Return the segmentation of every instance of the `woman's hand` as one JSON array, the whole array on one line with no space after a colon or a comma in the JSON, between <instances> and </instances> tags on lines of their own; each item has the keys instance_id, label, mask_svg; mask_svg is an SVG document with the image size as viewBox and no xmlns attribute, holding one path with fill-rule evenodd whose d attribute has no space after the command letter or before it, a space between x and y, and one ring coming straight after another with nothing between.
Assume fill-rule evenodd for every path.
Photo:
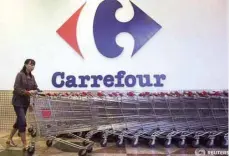
<instances>
[{"instance_id":1,"label":"woman's hand","mask_svg":"<svg viewBox=\"0 0 229 156\"><path fill-rule=\"evenodd\" d=\"M28 92L32 95L34 95L38 93L38 91L36 90L31 90Z\"/></svg>"}]
</instances>

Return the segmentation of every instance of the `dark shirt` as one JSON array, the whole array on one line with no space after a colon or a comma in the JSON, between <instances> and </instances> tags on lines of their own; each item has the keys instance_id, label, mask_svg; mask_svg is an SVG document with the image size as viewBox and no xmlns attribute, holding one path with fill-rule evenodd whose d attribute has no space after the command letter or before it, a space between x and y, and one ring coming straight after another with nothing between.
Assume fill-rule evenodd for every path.
<instances>
[{"instance_id":1,"label":"dark shirt","mask_svg":"<svg viewBox=\"0 0 229 156\"><path fill-rule=\"evenodd\" d=\"M27 107L29 106L30 102L30 96L28 92L30 90L38 90L38 88L37 84L33 75L27 75L23 72L19 72L16 77L16 79L14 85L14 89L13 94L12 103L14 106Z\"/></svg>"}]
</instances>

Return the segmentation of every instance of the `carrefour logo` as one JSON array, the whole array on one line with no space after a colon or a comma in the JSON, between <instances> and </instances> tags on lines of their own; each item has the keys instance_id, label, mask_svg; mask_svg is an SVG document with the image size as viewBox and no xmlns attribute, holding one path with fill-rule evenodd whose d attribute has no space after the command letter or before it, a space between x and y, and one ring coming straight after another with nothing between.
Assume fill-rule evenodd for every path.
<instances>
[{"instance_id":1,"label":"carrefour logo","mask_svg":"<svg viewBox=\"0 0 229 156\"><path fill-rule=\"evenodd\" d=\"M110 58L110 59L118 57L125 50L116 43L116 38L119 34L124 32L129 33L133 37L134 41L134 45L133 50L131 56L133 57L162 27L148 15L133 3L129 1L134 13L131 19L127 22L121 22L117 20L115 15L117 10L123 7L119 1L115 0L103 0L97 7L92 14L93 16L92 28L88 28L94 30L92 31L95 46L100 54L106 58ZM82 75L78 72L77 75L70 75L63 71L58 71L53 74L52 79L52 85L56 88L103 88L101 87L110 88L118 88L135 87L136 85L142 88L151 87L164 87L164 80L166 80L166 75L161 73L159 74L150 74L130 73L124 70L120 70L115 73L111 74L107 70L105 75L99 73L91 75L90 74ZM83 8L89 3L85 3L56 31L82 58L84 58L83 53L84 49L82 49L79 41L81 29L85 28L79 26L79 17L81 16ZM85 18L83 14L81 18Z\"/></svg>"},{"instance_id":2,"label":"carrefour logo","mask_svg":"<svg viewBox=\"0 0 229 156\"><path fill-rule=\"evenodd\" d=\"M134 48L132 54L133 57L139 50L141 48L161 29L161 26L148 15L133 3L130 1L134 11L134 15L132 19L128 22L124 23L121 22L116 19L115 14L118 9L122 7L122 5L119 1L115 0L103 0L99 5L96 11L93 22L93 34L95 43L98 50L104 57L111 58L115 58L119 56L122 52L123 48L117 45L116 40L116 36L122 32L126 32L132 35L134 39ZM78 40L78 34L77 30L79 18L84 7L86 3L74 13L57 31L57 32L76 52L82 57L83 57Z\"/></svg>"}]
</instances>

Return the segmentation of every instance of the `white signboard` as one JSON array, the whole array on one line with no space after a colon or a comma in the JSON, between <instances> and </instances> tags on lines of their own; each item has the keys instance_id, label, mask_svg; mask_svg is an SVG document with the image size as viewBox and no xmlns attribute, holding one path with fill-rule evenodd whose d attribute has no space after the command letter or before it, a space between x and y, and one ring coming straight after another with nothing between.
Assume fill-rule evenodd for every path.
<instances>
[{"instance_id":1,"label":"white signboard","mask_svg":"<svg viewBox=\"0 0 229 156\"><path fill-rule=\"evenodd\" d=\"M227 14L227 0L143 0L145 1L133 0L129 1L125 0L93 0L89 1L77 0L22 0L8 0L6 1L1 1L0 10L0 55L1 77L0 90L12 90L16 75L21 69L25 59L30 58L35 59L36 63L34 74L39 87L44 90L156 90L211 89L228 89Z\"/></svg>"}]
</instances>

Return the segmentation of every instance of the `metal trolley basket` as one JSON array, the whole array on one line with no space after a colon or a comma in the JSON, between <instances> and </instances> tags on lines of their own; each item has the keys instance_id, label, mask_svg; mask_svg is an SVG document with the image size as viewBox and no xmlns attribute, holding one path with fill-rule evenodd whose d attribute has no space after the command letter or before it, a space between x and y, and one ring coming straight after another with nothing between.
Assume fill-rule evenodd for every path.
<instances>
[{"instance_id":1,"label":"metal trolley basket","mask_svg":"<svg viewBox=\"0 0 229 156\"><path fill-rule=\"evenodd\" d=\"M47 139L45 144L49 147L52 146L53 142L54 141L62 143L77 149L79 150L78 153L81 156L85 155L93 150L93 142L73 134L73 133L78 132L87 131L91 130L92 120L92 115L90 111L90 103L88 98L73 98L57 96L51 96L48 94L45 96L40 96L32 97L31 101L32 107L33 105L33 110L30 115L30 127L28 130L32 137L31 144L28 150L29 153L33 153L35 150L35 143L37 139L37 136L44 137ZM66 134L81 141L80 143L74 143L60 138L57 136L62 134Z\"/></svg>"},{"instance_id":2,"label":"metal trolley basket","mask_svg":"<svg viewBox=\"0 0 229 156\"><path fill-rule=\"evenodd\" d=\"M131 145L135 147L139 144L139 139L143 139L147 140L150 147L155 147L156 140L163 139L165 147L170 147L173 139L178 139L178 147L186 147L187 139L191 138L193 147L200 147L200 141L204 140L206 146L211 147L215 146L215 140L220 137L221 146L228 147L228 91L209 92L201 91L177 91L175 92L147 92L139 93L129 92L125 93L111 92L98 92L95 94L88 92L77 93L73 92L65 94L46 94L46 96L38 96L31 100L34 108L33 114L34 118L31 123L32 127L28 129L32 136L38 135L47 138L46 145L51 146L53 141L58 141L79 149L79 155L86 155L86 153L92 151L93 142L89 141L95 134L99 133L103 134L100 142L101 146L107 146L108 137L115 136L118 138L116 144L118 146L123 146L125 138L131 139ZM60 134L68 134L73 137L82 140L82 144L78 145L56 137ZM76 132L87 132L86 139L73 134Z\"/></svg>"},{"instance_id":3,"label":"metal trolley basket","mask_svg":"<svg viewBox=\"0 0 229 156\"><path fill-rule=\"evenodd\" d=\"M139 138L147 139L150 147L154 147L157 139L163 138L165 147L170 147L173 139L179 139L178 144L179 147L186 147L186 139L191 138L193 147L200 147L200 140L204 140L207 147L213 147L215 143L215 138L224 136L221 139L221 144L224 148L228 146L228 95L227 91L220 92L188 91L190 92L169 92L151 93L147 92L143 93L138 93L128 92L127 94L113 93L98 93L99 99L92 99L93 103L91 105L96 122L99 125L103 125L104 129L96 129L91 131L87 134L87 138L91 138L95 133L102 132L101 146L106 146L107 144L108 137L114 135L118 137L117 146L124 146L124 138L130 139L132 146L136 147L138 144Z\"/></svg>"}]
</instances>

